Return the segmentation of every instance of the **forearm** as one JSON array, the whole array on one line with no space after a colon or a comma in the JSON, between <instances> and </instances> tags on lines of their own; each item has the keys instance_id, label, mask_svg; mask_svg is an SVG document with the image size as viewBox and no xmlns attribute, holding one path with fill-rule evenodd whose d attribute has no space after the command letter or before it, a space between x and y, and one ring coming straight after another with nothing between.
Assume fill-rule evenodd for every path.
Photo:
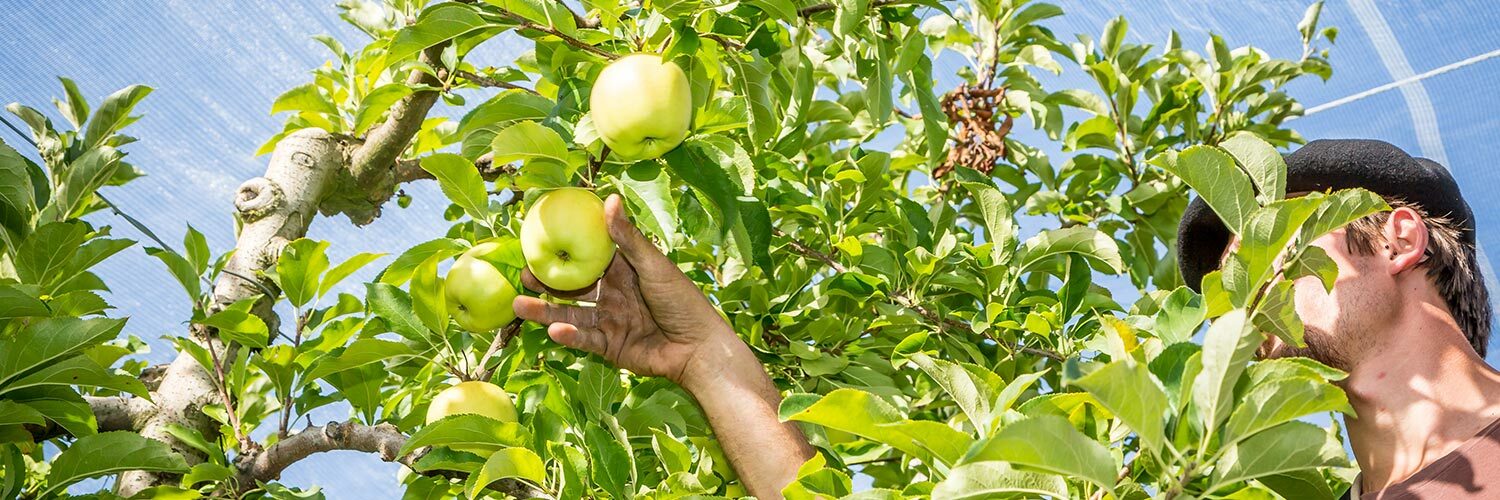
<instances>
[{"instance_id":1,"label":"forearm","mask_svg":"<svg viewBox=\"0 0 1500 500\"><path fill-rule=\"evenodd\" d=\"M801 464L813 456L814 451L794 422L779 422L778 409L781 399L780 394L749 347L735 337L698 353L699 368L685 375L680 384L698 400L725 454L751 494L762 499L781 498L781 489L793 481Z\"/></svg>"}]
</instances>

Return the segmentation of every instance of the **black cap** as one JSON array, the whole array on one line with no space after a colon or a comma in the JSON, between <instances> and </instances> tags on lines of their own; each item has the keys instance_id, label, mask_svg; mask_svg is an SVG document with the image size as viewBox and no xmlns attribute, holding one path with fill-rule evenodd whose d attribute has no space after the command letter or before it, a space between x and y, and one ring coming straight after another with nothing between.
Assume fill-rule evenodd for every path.
<instances>
[{"instance_id":1,"label":"black cap","mask_svg":"<svg viewBox=\"0 0 1500 500\"><path fill-rule=\"evenodd\" d=\"M1419 205L1431 216L1448 218L1461 228L1461 242L1473 246L1475 242L1475 220L1471 209L1462 196L1456 181L1445 167L1431 160L1413 157L1394 145L1378 140L1353 139L1314 140L1296 151L1284 156L1287 166L1287 193L1322 192L1350 188L1363 188L1389 199L1394 198ZM1177 246L1179 267L1186 285L1198 292L1203 277L1218 268L1224 250L1233 234L1201 198L1197 197L1188 206L1179 225Z\"/></svg>"}]
</instances>

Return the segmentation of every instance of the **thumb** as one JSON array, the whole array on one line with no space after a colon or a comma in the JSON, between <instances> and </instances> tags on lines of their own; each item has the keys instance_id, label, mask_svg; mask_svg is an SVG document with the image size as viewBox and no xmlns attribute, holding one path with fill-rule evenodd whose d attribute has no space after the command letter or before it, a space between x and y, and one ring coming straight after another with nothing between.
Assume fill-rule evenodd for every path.
<instances>
[{"instance_id":1,"label":"thumb","mask_svg":"<svg viewBox=\"0 0 1500 500\"><path fill-rule=\"evenodd\" d=\"M640 268L657 268L671 265L665 255L648 239L639 230L628 218L622 197L618 194L612 194L606 199L604 209L606 222L609 234L618 247L621 253L631 265Z\"/></svg>"}]
</instances>

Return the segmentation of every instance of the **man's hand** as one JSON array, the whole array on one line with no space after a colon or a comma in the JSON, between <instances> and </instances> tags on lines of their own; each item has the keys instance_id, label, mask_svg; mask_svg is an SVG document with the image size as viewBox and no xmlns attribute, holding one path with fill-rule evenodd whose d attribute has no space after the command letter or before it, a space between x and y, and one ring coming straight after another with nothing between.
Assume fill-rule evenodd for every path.
<instances>
[{"instance_id":1,"label":"man's hand","mask_svg":"<svg viewBox=\"0 0 1500 500\"><path fill-rule=\"evenodd\" d=\"M812 456L812 449L795 425L778 421L777 412L781 396L748 346L739 338L694 283L628 220L619 195L612 195L605 203L605 215L610 235L619 248L604 276L592 286L575 292L546 289L529 271L523 272L523 284L529 289L543 291L555 297L596 303L594 307L552 304L534 297L518 296L512 305L520 318L547 324L549 337L560 344L597 354L616 365L641 375L668 377L697 398L725 452L751 493L763 499L780 498L780 490L794 479L799 465Z\"/></svg>"},{"instance_id":2,"label":"man's hand","mask_svg":"<svg viewBox=\"0 0 1500 500\"><path fill-rule=\"evenodd\" d=\"M516 297L514 310L522 318L549 325L548 335L558 343L600 355L615 365L641 375L666 377L682 386L723 360L703 360L705 352L724 349L729 344L743 344L696 285L664 255L625 217L621 199L615 194L606 202L605 212L611 237L619 248L603 277L594 285L581 290L567 291L554 290L540 283L528 269L523 272L522 280L526 288L544 292L554 297L596 303L593 307L553 304L534 297Z\"/></svg>"}]
</instances>

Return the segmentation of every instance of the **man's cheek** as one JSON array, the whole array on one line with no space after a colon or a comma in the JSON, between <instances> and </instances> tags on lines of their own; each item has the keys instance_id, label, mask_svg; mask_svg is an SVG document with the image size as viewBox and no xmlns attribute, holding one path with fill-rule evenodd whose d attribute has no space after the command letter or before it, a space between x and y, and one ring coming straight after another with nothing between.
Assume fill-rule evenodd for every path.
<instances>
[{"instance_id":1,"label":"man's cheek","mask_svg":"<svg viewBox=\"0 0 1500 500\"><path fill-rule=\"evenodd\" d=\"M1330 325L1332 318L1336 317L1336 304L1331 293L1327 292L1318 278L1309 276L1298 279L1294 285L1294 297L1296 310L1305 325L1310 328L1318 328L1326 331Z\"/></svg>"}]
</instances>

